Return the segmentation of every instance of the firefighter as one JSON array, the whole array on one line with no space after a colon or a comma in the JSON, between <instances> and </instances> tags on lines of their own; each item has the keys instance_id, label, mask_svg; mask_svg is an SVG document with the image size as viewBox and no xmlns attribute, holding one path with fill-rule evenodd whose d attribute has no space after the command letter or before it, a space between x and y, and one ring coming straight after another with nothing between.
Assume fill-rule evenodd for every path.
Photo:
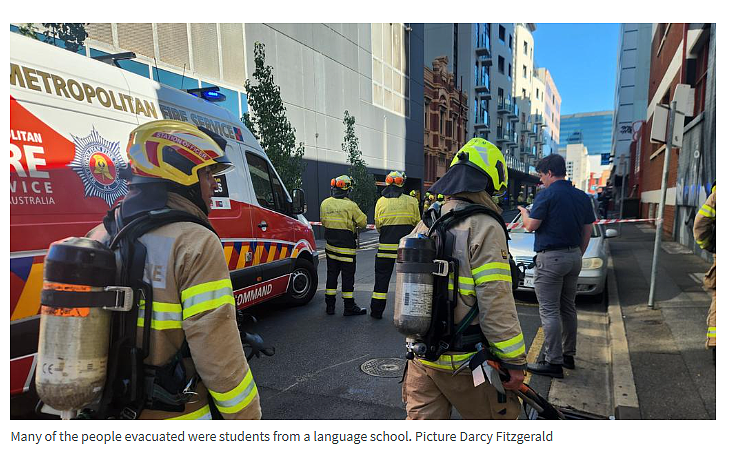
<instances>
[{"instance_id":1,"label":"firefighter","mask_svg":"<svg viewBox=\"0 0 744 459\"><path fill-rule=\"evenodd\" d=\"M408 419L450 419L452 405L466 419L517 419L521 405L515 393L523 381L526 364L525 345L512 293L511 277L506 233L493 217L481 213L472 215L455 224L449 234L453 237L452 254L459 263L457 302L454 312L454 322L459 324L473 307L478 306L478 314L466 331L462 342L468 342L467 337L473 337L491 349L492 353L501 359L511 378L503 384L507 394L501 396L493 385L485 383L475 386L471 371L467 369L453 376L453 371L474 354L472 346L447 350L436 362L417 358L408 362L402 390ZM505 191L507 186L507 166L503 155L499 149L485 139L475 138L468 142L456 155L449 170L431 187L432 192L447 195L442 210L442 215L453 209L460 209L474 203L501 213L501 209L491 200L492 193ZM423 222L419 222L412 234L424 234L429 230Z\"/></svg>"},{"instance_id":2,"label":"firefighter","mask_svg":"<svg viewBox=\"0 0 744 459\"><path fill-rule=\"evenodd\" d=\"M434 195L427 191L425 194L425 200L424 198L422 213L425 213L434 201Z\"/></svg>"},{"instance_id":3,"label":"firefighter","mask_svg":"<svg viewBox=\"0 0 744 459\"><path fill-rule=\"evenodd\" d=\"M704 285L712 294L712 300L707 319L707 331L706 348L712 349L714 363L715 361L716 337L716 239L715 231L716 209L716 187L714 182L711 194L703 205L699 210L694 221L693 231L697 243L701 248L713 254L714 261L712 266L706 274L704 281Z\"/></svg>"},{"instance_id":4,"label":"firefighter","mask_svg":"<svg viewBox=\"0 0 744 459\"><path fill-rule=\"evenodd\" d=\"M182 413L151 408L143 410L139 419L211 419L209 400L210 396L221 416L228 419L261 419L261 410L258 391L244 352L236 319L236 308L230 276L219 237L207 228L195 222L179 222L161 226L138 239L147 249L145 277L152 285L152 308L149 355L144 362L147 366L164 367L176 358L183 358L186 370L185 379L192 381L202 380L195 386L186 388L195 393ZM122 202L120 213L123 225L148 211L166 208L182 210L208 223L209 203L218 185L213 176L225 173L233 167L225 153L226 140L207 129L179 121L163 120L146 123L135 128L130 135L127 152L132 174L129 192ZM105 241L118 225L108 216L103 223L89 233L89 237ZM140 315L144 317L144 307L140 307Z\"/></svg>"},{"instance_id":5,"label":"firefighter","mask_svg":"<svg viewBox=\"0 0 744 459\"><path fill-rule=\"evenodd\" d=\"M400 238L410 233L420 219L417 199L403 194L403 188L406 178L405 174L397 171L391 171L386 177L385 181L387 185L382 191L382 195L378 200L375 207L375 225L379 233L379 246L375 261L375 281L370 308L370 314L373 318L382 319L382 314L385 308L389 283L397 254L398 245Z\"/></svg>"},{"instance_id":6,"label":"firefighter","mask_svg":"<svg viewBox=\"0 0 744 459\"><path fill-rule=\"evenodd\" d=\"M326 314L334 315L339 272L342 278L342 295L344 303L344 316L363 315L368 311L364 308L359 308L354 301L353 295L356 264L356 230L366 227L367 217L348 196L351 191L353 184L351 177L343 175L331 180L331 196L323 201L320 208L320 216L322 224L325 229L326 245L325 250L327 262L327 274L325 299L326 303Z\"/></svg>"}]
</instances>

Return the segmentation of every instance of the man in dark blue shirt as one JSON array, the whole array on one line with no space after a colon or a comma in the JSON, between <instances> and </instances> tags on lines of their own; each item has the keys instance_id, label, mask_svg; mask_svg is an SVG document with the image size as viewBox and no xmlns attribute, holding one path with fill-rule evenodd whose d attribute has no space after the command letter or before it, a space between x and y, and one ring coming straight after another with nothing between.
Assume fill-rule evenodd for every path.
<instances>
[{"instance_id":1,"label":"man in dark blue shirt","mask_svg":"<svg viewBox=\"0 0 744 459\"><path fill-rule=\"evenodd\" d=\"M589 197L565 179L566 170L564 157L557 155L548 155L535 165L545 189L536 196L531 211L519 206L524 226L527 231L535 231L534 249L537 253L535 275L535 291L538 299L540 315L545 337L545 361L527 365L529 372L562 379L564 367L571 369L575 367L574 358L576 351L577 319L575 300L578 278L582 265L582 257L589 243L595 218Z\"/></svg>"}]
</instances>

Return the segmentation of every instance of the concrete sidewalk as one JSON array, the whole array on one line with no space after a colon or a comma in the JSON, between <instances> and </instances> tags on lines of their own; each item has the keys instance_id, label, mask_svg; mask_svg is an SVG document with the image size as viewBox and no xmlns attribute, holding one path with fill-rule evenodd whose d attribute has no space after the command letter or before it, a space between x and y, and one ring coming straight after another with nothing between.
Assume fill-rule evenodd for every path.
<instances>
[{"instance_id":1,"label":"concrete sidewalk","mask_svg":"<svg viewBox=\"0 0 744 459\"><path fill-rule=\"evenodd\" d=\"M614 276L617 288L615 315L613 316L613 300L611 291L609 308L611 327L623 325L625 339L612 339L615 406L629 407L630 417L619 414L618 418L637 417L644 419L716 419L716 400L715 393L716 375L711 352L704 347L707 326L706 319L711 297L702 287L702 277L711 265L679 244L665 241L659 256L655 310L647 307L649 293L655 229L651 225L625 224L620 237L610 240ZM633 395L618 386L618 380L629 377L637 395L638 417L632 413ZM622 365L623 354L629 356L631 368ZM625 346L627 342L627 354L616 348Z\"/></svg>"}]
</instances>

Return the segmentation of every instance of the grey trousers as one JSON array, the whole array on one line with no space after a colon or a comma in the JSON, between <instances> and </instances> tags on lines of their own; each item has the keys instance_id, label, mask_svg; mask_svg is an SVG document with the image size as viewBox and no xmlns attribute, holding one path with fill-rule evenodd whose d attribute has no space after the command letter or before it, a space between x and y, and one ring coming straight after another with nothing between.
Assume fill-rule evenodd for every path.
<instances>
[{"instance_id":1,"label":"grey trousers","mask_svg":"<svg viewBox=\"0 0 744 459\"><path fill-rule=\"evenodd\" d=\"M573 356L576 354L577 317L575 302L578 278L582 264L582 255L580 249L576 248L546 251L537 254L534 286L539 305L539 311L545 338L545 360L552 364L563 364L563 355Z\"/></svg>"}]
</instances>

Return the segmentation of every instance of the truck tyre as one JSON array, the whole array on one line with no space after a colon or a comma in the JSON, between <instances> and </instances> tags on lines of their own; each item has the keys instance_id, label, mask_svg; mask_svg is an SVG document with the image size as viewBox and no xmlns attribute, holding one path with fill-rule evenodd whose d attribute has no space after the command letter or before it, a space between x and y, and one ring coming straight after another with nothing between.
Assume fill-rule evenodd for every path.
<instances>
[{"instance_id":1,"label":"truck tyre","mask_svg":"<svg viewBox=\"0 0 744 459\"><path fill-rule=\"evenodd\" d=\"M296 258L294 269L290 275L288 292L285 296L286 301L291 305L298 306L307 304L314 296L317 290L318 280L317 271L314 266L313 263L303 258Z\"/></svg>"}]
</instances>

